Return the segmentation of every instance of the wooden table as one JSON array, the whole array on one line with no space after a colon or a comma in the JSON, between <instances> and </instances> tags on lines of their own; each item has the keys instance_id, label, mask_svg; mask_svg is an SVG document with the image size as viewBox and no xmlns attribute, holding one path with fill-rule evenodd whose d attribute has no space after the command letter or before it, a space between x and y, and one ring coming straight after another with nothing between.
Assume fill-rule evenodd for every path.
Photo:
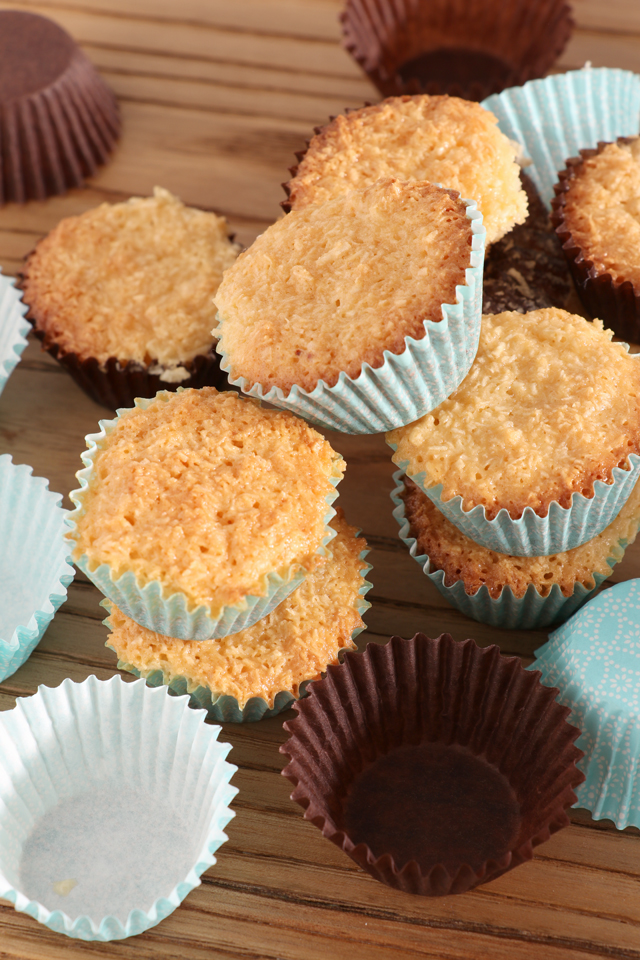
<instances>
[{"instance_id":1,"label":"wooden table","mask_svg":"<svg viewBox=\"0 0 640 960\"><path fill-rule=\"evenodd\" d=\"M86 944L57 935L0 902L0 958L68 958L83 957L308 960L379 960L383 958L576 960L594 957L640 958L640 831L619 831L579 810L571 811L572 825L538 849L534 861L467 895L430 900L403 895L375 882L320 834L289 799L290 784L279 775L284 761L277 748L286 738L281 726L284 716L253 725L226 725L221 736L234 744L230 759L238 765L236 812L216 865L174 914L150 932L124 942ZM121 99L124 134L113 160L86 188L54 200L0 209L0 261L7 273L18 271L22 256L62 217L163 185L188 203L223 212L245 245L277 217L287 168L313 126L345 108L380 98L340 46L339 0L66 0L39 3L0 0L0 6L41 12L58 21L77 38ZM361 641L384 642L393 632L407 637L419 630L435 636L446 630L461 640L469 636L530 661L534 649L546 640L545 632L496 631L464 618L443 601L398 540L389 498L392 468L383 438L332 435L330 439L347 459L348 471L339 493L349 521L362 527L372 548L373 603ZM0 400L0 449L49 479L52 490L66 493L73 488L85 437L107 413L87 398L56 363L31 342ZM115 655L107 648L98 591L81 574L31 659L0 687L0 708L9 708L42 683L55 687L65 676L80 681L92 673L106 679L116 671ZM585 62L640 70L640 3L636 0L573 0L578 28L558 67L577 67ZM633 546L614 573L615 582L640 575L640 544Z\"/></svg>"}]
</instances>

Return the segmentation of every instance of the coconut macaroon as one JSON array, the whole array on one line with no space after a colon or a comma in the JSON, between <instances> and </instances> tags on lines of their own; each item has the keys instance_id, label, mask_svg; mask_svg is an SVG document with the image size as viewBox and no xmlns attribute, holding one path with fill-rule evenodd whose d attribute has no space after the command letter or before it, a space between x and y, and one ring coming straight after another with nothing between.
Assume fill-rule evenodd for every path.
<instances>
[{"instance_id":1,"label":"coconut macaroon","mask_svg":"<svg viewBox=\"0 0 640 960\"><path fill-rule=\"evenodd\" d=\"M460 386L444 403L419 420L386 434L388 442L397 447L392 459L400 465L408 462L407 471L425 490L442 484L442 501L461 495L465 512L481 504L490 520L504 507L515 520L529 507L544 518L552 501L569 508L574 492L593 498L596 478L611 484L613 467L629 468L628 455L640 452L640 362L629 354L625 345L611 342L612 335L598 320L592 322L551 307L523 314L512 312L483 316L479 349L472 368Z\"/></svg>"},{"instance_id":2,"label":"coconut macaroon","mask_svg":"<svg viewBox=\"0 0 640 960\"><path fill-rule=\"evenodd\" d=\"M297 570L312 571L326 561L318 552L327 533L326 519L335 484L344 471L344 461L314 429L290 413L268 410L231 392L218 393L214 388L159 393L147 407L123 411L113 427L98 442L87 486L76 495L81 507L71 518L75 521L73 559L85 558L89 572L106 563L114 580L131 570L140 585L159 581L165 597L182 592L191 608L206 606L213 613L250 595L260 597L267 594L267 576L274 572L284 577Z\"/></svg>"},{"instance_id":3,"label":"coconut macaroon","mask_svg":"<svg viewBox=\"0 0 640 960\"><path fill-rule=\"evenodd\" d=\"M312 203L321 203L348 190L388 177L425 180L459 191L461 197L475 200L484 220L488 244L498 240L516 224L524 222L527 211L527 199L519 180L519 166L516 160L521 148L499 131L495 116L477 103L447 96L418 95L397 97L338 116L314 136L292 179L285 185L290 198L286 205L295 211Z\"/></svg>"},{"instance_id":4,"label":"coconut macaroon","mask_svg":"<svg viewBox=\"0 0 640 960\"><path fill-rule=\"evenodd\" d=\"M189 375L183 365L210 351L214 342L215 309L212 300L226 269L234 262L240 249L228 237L226 221L222 217L183 205L179 199L157 187L153 197L133 199L112 205L105 203L78 216L66 218L36 246L23 268L22 287L30 318L43 336L46 348L54 345L64 353L73 353L81 360L95 358L102 366L111 358L154 368L166 382L182 381Z\"/></svg>"},{"instance_id":5,"label":"coconut macaroon","mask_svg":"<svg viewBox=\"0 0 640 960\"><path fill-rule=\"evenodd\" d=\"M144 677L161 670L166 684L182 677L186 678L189 693L201 686L211 691L212 701L223 695L234 696L242 709L251 697L262 697L272 709L276 695L285 690L298 697L301 683L318 676L328 665L337 661L339 650L354 648L353 632L365 628L359 610L363 605L361 590L366 584L362 574L365 565L360 555L368 545L341 516L336 516L330 524L337 533L330 546L331 556L323 566L310 573L302 584L268 615L249 628L224 638L196 643L169 638L142 628L112 605L109 619L112 631L108 643L125 669L133 667Z\"/></svg>"},{"instance_id":6,"label":"coconut macaroon","mask_svg":"<svg viewBox=\"0 0 640 960\"><path fill-rule=\"evenodd\" d=\"M579 583L589 590L595 587L594 573L606 577L611 574L612 564L621 560L626 547L635 540L640 524L640 483L636 484L629 498L614 521L594 538L574 549L548 556L528 557L500 554L478 544L465 535L440 512L430 499L409 479L405 478L404 504L411 535L417 542L417 553L428 555L431 572L442 570L445 576L444 583L448 588L458 581L463 581L467 595L474 595L483 584L493 599L499 599L504 587L509 586L516 598L522 598L531 583L542 597L548 596L554 584L558 585L565 597L573 595L575 585Z\"/></svg>"},{"instance_id":7,"label":"coconut macaroon","mask_svg":"<svg viewBox=\"0 0 640 960\"><path fill-rule=\"evenodd\" d=\"M443 303L456 303L456 286L465 282L465 271L470 263L472 232L465 205L456 195L425 182L385 179L320 204L303 206L269 227L226 273L215 299L220 315L220 348L230 364L230 377L244 377L247 383L289 390L295 384L311 392L320 380L335 386L341 372L355 379L366 362L375 368L384 364L384 352L403 353L407 337L424 338L426 320L441 321Z\"/></svg>"}]
</instances>

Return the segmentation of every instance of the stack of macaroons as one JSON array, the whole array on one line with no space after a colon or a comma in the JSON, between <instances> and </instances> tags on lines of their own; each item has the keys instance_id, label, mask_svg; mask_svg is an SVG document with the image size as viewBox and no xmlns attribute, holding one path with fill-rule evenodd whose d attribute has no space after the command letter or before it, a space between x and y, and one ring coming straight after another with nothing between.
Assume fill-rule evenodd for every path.
<instances>
[{"instance_id":1,"label":"stack of macaroons","mask_svg":"<svg viewBox=\"0 0 640 960\"><path fill-rule=\"evenodd\" d=\"M364 627L360 615L366 609L365 544L332 507L345 462L315 430L289 412L267 410L235 393L204 388L160 393L152 400L139 400L134 408L120 411L116 421L101 421L102 432L87 438L86 468L77 474L82 487L71 496L77 508L69 517L74 560L111 601L112 645L127 668L179 690L198 691L197 701L219 720L255 719L282 709L344 649L353 646L353 636Z\"/></svg>"}]
</instances>

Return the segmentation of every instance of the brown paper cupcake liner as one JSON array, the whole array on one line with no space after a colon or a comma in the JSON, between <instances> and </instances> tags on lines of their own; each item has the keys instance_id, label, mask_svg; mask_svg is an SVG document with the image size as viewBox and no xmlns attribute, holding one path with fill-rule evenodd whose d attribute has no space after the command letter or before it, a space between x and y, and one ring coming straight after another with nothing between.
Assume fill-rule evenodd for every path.
<instances>
[{"instance_id":1,"label":"brown paper cupcake liner","mask_svg":"<svg viewBox=\"0 0 640 960\"><path fill-rule=\"evenodd\" d=\"M574 764L584 755L573 743L581 731L565 722L569 711L555 702L557 690L542 686L539 672L525 671L518 657L504 658L496 645L480 649L472 639L457 643L447 633L435 640L418 633L411 641L395 637L386 645L369 644L364 653L346 653L343 664L329 667L325 678L310 685L307 699L294 705L298 717L283 725L292 737L279 749L291 759L283 773L296 786L290 797L306 809L304 817L376 879L407 892L429 896L464 892L532 858L533 848L569 822L566 810L576 799L573 789L585 779Z\"/></svg>"},{"instance_id":2,"label":"brown paper cupcake liner","mask_svg":"<svg viewBox=\"0 0 640 960\"><path fill-rule=\"evenodd\" d=\"M492 94L544 75L567 45L573 26L570 6L561 0L410 0L348 0L341 17L344 45L384 96L421 93L454 95L479 101Z\"/></svg>"},{"instance_id":3,"label":"brown paper cupcake liner","mask_svg":"<svg viewBox=\"0 0 640 960\"><path fill-rule=\"evenodd\" d=\"M609 143L600 141L597 148L580 150L580 157L571 158L566 161L566 168L559 173L559 181L554 187L556 195L552 202L551 220L562 243L562 248L570 268L577 292L585 308L591 316L599 318L619 337L628 342L640 342L640 296L631 281L616 281L608 272L601 272L585 254L574 239L564 215L565 202L571 183L585 161L601 152ZM626 137L619 137L616 142L624 144L632 141Z\"/></svg>"}]
</instances>

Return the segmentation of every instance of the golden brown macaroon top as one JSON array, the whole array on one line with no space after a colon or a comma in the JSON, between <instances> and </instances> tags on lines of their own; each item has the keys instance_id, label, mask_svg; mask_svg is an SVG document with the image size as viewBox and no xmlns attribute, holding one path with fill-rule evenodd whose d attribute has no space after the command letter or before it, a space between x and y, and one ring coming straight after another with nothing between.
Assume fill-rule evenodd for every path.
<instances>
[{"instance_id":1,"label":"golden brown macaroon top","mask_svg":"<svg viewBox=\"0 0 640 960\"><path fill-rule=\"evenodd\" d=\"M94 357L103 364L112 356L123 362L131 360L170 369L163 379L178 381L189 375L180 366L212 348L216 312L212 300L226 269L235 261L240 248L229 240L225 218L186 206L165 190L156 187L153 197L137 198L112 205L105 203L78 216L66 218L39 243L24 265L23 296L38 329L45 332L47 344L55 343L83 359Z\"/></svg>"},{"instance_id":2,"label":"golden brown macaroon top","mask_svg":"<svg viewBox=\"0 0 640 960\"><path fill-rule=\"evenodd\" d=\"M297 698L301 682L317 677L331 663L335 663L340 650L353 648L352 632L364 626L357 609L360 598L359 591L365 582L361 572L365 564L360 556L367 544L339 515L330 523L337 533L330 546L331 556L323 566L310 573L303 583L268 615L253 626L238 633L219 639L197 643L168 638L141 627L112 605L110 616L112 631L108 643L116 652L120 661L134 667L144 676L161 669L168 684L176 677L186 677L190 693L200 685L207 688L215 695L230 695L237 699L242 708L252 696L260 696L272 707L278 691L290 691Z\"/></svg>"},{"instance_id":3,"label":"golden brown macaroon top","mask_svg":"<svg viewBox=\"0 0 640 960\"><path fill-rule=\"evenodd\" d=\"M596 478L611 483L613 467L628 467L628 455L640 451L640 361L627 353L626 345L611 342L612 334L597 320L592 322L551 307L522 314L514 312L483 316L478 354L467 377L448 399L420 420L386 434L389 442L397 445L393 462L409 461L408 473L414 477L425 471L424 488L442 485L443 501L461 495L465 511L482 504L490 520L504 507L516 520L528 505L542 517L554 499L567 508L574 492L593 497Z\"/></svg>"},{"instance_id":4,"label":"golden brown macaroon top","mask_svg":"<svg viewBox=\"0 0 640 960\"><path fill-rule=\"evenodd\" d=\"M439 511L433 503L408 477L404 495L405 513L410 525L410 535L416 539L418 555L425 554L430 558L430 572L441 570L445 573L444 584L449 587L462 579L467 594L474 595L482 585L486 586L492 598L498 599L507 584L517 598L523 597L529 584L533 584L543 597L548 596L554 584L558 584L564 596L571 596L576 583L581 583L588 589L595 587L594 572L607 577L611 572L610 560L619 561L625 553L621 541L631 544L635 540L640 522L640 483L636 484L628 500L614 521L593 539L582 545L566 552L540 557L515 557L497 553L476 543L466 536Z\"/></svg>"},{"instance_id":5,"label":"golden brown macaroon top","mask_svg":"<svg viewBox=\"0 0 640 960\"><path fill-rule=\"evenodd\" d=\"M462 198L475 200L484 219L488 244L498 240L516 224L524 222L527 211L527 198L521 187L516 159L521 149L499 130L495 116L477 103L447 96L418 95L389 98L380 103L338 116L313 137L293 179L288 184L292 209L299 209L310 203L320 203L355 187L369 184L381 178L426 180L459 191Z\"/></svg>"},{"instance_id":6,"label":"golden brown macaroon top","mask_svg":"<svg viewBox=\"0 0 640 960\"><path fill-rule=\"evenodd\" d=\"M640 289L640 138L634 138L630 144L610 143L601 152L583 162L569 183L565 199L563 211L566 227L570 232L574 242L582 251L585 258L592 261L598 273L608 273L618 282L629 280Z\"/></svg>"},{"instance_id":7,"label":"golden brown macaroon top","mask_svg":"<svg viewBox=\"0 0 640 960\"><path fill-rule=\"evenodd\" d=\"M79 495L83 508L76 522L74 559L86 554L92 568L109 563L114 579L131 569L141 585L156 580L162 583L165 597L181 591L193 607L204 603L216 612L224 605L238 603L246 595L265 596L267 575L273 571L284 575L291 568L312 571L325 561L317 552L326 533L327 497L335 491L330 479L341 477L345 462L317 432L293 414L263 409L257 403L232 393L207 388L159 393L147 408L124 411L114 428L99 442L89 487Z\"/></svg>"},{"instance_id":8,"label":"golden brown macaroon top","mask_svg":"<svg viewBox=\"0 0 640 960\"><path fill-rule=\"evenodd\" d=\"M230 362L232 377L287 391L295 384L312 391L320 379L335 386L342 371L355 379L365 363L378 368L384 361L384 351L403 353L406 337L424 338L424 320L441 321L443 303L456 303L456 285L465 283L465 270L470 264L472 233L465 206L455 195L424 182L387 179L320 204L294 211L269 227L227 272L215 298L223 324L220 329L220 343Z\"/></svg>"}]
</instances>

